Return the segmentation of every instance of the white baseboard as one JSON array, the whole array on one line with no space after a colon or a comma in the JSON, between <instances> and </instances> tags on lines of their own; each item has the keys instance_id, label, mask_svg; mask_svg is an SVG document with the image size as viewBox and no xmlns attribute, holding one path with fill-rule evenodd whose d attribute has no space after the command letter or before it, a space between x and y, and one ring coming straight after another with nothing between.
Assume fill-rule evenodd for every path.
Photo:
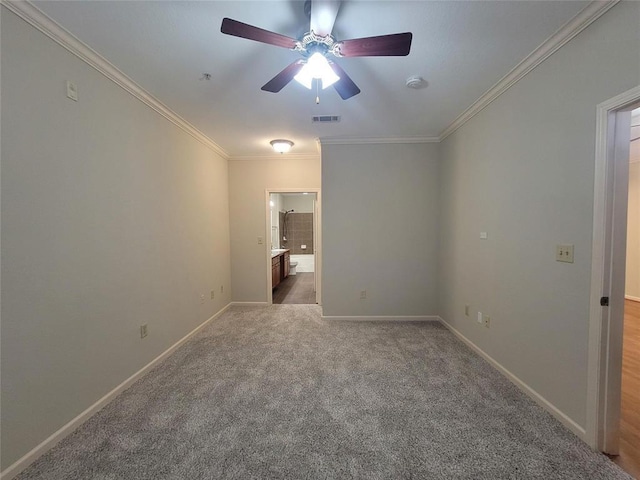
<instances>
[{"instance_id":1,"label":"white baseboard","mask_svg":"<svg viewBox=\"0 0 640 480\"><path fill-rule=\"evenodd\" d=\"M640 302L640 297L637 297L629 295L625 295L625 299L630 300L636 302Z\"/></svg>"},{"instance_id":2,"label":"white baseboard","mask_svg":"<svg viewBox=\"0 0 640 480\"><path fill-rule=\"evenodd\" d=\"M441 321L440 317L432 315L412 316L328 316L322 315L322 319L330 321L395 321L399 322L418 321L424 322L425 321Z\"/></svg>"},{"instance_id":3,"label":"white baseboard","mask_svg":"<svg viewBox=\"0 0 640 480\"><path fill-rule=\"evenodd\" d=\"M252 307L263 307L268 306L268 302L231 302L231 306Z\"/></svg>"},{"instance_id":4,"label":"white baseboard","mask_svg":"<svg viewBox=\"0 0 640 480\"><path fill-rule=\"evenodd\" d=\"M439 321L457 337L488 362L527 395L539 405L546 410L583 441L587 443L586 433L585 429L576 423L541 395L519 378L498 362L440 317Z\"/></svg>"},{"instance_id":5,"label":"white baseboard","mask_svg":"<svg viewBox=\"0 0 640 480\"><path fill-rule=\"evenodd\" d=\"M117 396L159 363L170 355L183 344L212 321L218 317L228 309L231 304L228 304L207 320L193 330L141 369L128 378L109 392L88 408L51 435L46 439L10 466L0 473L0 480L11 480L59 442L70 434Z\"/></svg>"}]
</instances>

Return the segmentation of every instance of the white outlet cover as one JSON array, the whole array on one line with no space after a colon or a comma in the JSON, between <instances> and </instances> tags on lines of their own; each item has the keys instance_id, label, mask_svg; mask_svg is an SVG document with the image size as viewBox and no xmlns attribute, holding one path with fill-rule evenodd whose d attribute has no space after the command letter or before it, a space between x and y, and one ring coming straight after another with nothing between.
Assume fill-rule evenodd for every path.
<instances>
[{"instance_id":1,"label":"white outlet cover","mask_svg":"<svg viewBox=\"0 0 640 480\"><path fill-rule=\"evenodd\" d=\"M570 263L574 263L574 244L558 244L556 247L556 261L561 262Z\"/></svg>"}]
</instances>

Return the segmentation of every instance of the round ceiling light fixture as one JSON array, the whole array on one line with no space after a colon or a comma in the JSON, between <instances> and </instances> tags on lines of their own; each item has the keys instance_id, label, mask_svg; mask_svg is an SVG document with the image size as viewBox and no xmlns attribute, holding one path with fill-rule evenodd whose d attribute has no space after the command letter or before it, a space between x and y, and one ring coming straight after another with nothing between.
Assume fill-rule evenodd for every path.
<instances>
[{"instance_id":1,"label":"round ceiling light fixture","mask_svg":"<svg viewBox=\"0 0 640 480\"><path fill-rule=\"evenodd\" d=\"M294 144L292 141L284 139L275 139L270 142L271 145L274 151L282 154L288 152Z\"/></svg>"},{"instance_id":2,"label":"round ceiling light fixture","mask_svg":"<svg viewBox=\"0 0 640 480\"><path fill-rule=\"evenodd\" d=\"M406 82L406 86L409 88L416 89L420 89L428 87L428 83L423 77L415 75L416 76L411 76L407 78Z\"/></svg>"}]
</instances>

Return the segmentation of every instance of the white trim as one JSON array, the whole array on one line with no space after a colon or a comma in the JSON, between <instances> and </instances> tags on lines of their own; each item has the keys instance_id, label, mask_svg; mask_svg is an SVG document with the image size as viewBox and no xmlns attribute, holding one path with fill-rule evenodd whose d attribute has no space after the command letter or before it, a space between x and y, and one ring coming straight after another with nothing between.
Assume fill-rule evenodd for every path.
<instances>
[{"instance_id":1,"label":"white trim","mask_svg":"<svg viewBox=\"0 0 640 480\"><path fill-rule=\"evenodd\" d=\"M0 480L10 480L20 473L59 442L66 437L121 393L176 350L212 321L221 315L232 305L228 304L158 356L109 392L34 448L0 473Z\"/></svg>"},{"instance_id":2,"label":"white trim","mask_svg":"<svg viewBox=\"0 0 640 480\"><path fill-rule=\"evenodd\" d=\"M268 306L268 302L231 302L230 306L249 307L264 307Z\"/></svg>"},{"instance_id":3,"label":"white trim","mask_svg":"<svg viewBox=\"0 0 640 480\"><path fill-rule=\"evenodd\" d=\"M497 370L534 401L551 414L565 426L585 442L585 430L536 391L484 351L443 319L439 317L439 321L458 338L475 352L488 362Z\"/></svg>"},{"instance_id":4,"label":"white trim","mask_svg":"<svg viewBox=\"0 0 640 480\"><path fill-rule=\"evenodd\" d=\"M625 299L636 302L640 302L640 297L637 297L629 295L625 295Z\"/></svg>"},{"instance_id":5,"label":"white trim","mask_svg":"<svg viewBox=\"0 0 640 480\"><path fill-rule=\"evenodd\" d=\"M425 322L440 321L440 317L435 315L409 316L336 316L328 316L322 315L321 317L323 320L340 322L345 321L370 322L372 321L376 322L383 321L406 322Z\"/></svg>"},{"instance_id":6,"label":"white trim","mask_svg":"<svg viewBox=\"0 0 640 480\"><path fill-rule=\"evenodd\" d=\"M609 188L613 188L613 166L608 162L613 146L610 118L614 111L622 109L640 100L640 85L598 105L596 113L595 161L593 222L590 307L588 356L587 399L586 441L593 448L600 450L605 448L605 424L607 389L607 372L610 341L609 334L608 315L600 304L600 297L609 293L611 264L606 260L608 256L608 236L609 228L607 224L612 206L608 197Z\"/></svg>"},{"instance_id":7,"label":"white trim","mask_svg":"<svg viewBox=\"0 0 640 480\"><path fill-rule=\"evenodd\" d=\"M229 155L220 146L190 123L174 112L99 54L72 34L59 25L27 0L12 1L0 0L0 4L8 9L109 79L178 127L227 160Z\"/></svg>"},{"instance_id":8,"label":"white trim","mask_svg":"<svg viewBox=\"0 0 640 480\"><path fill-rule=\"evenodd\" d=\"M438 136L440 142L458 129L509 89L549 57L616 4L619 0L593 1L525 58L467 109L460 115Z\"/></svg>"},{"instance_id":9,"label":"white trim","mask_svg":"<svg viewBox=\"0 0 640 480\"><path fill-rule=\"evenodd\" d=\"M323 145L353 145L376 144L411 144L434 143L438 143L441 139L438 137L325 137L319 139L319 143Z\"/></svg>"}]
</instances>

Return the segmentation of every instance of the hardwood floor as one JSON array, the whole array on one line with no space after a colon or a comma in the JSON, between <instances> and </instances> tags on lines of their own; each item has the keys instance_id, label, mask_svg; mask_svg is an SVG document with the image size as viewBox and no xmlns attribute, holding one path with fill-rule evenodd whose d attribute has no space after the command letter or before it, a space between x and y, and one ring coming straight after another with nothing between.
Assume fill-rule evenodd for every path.
<instances>
[{"instance_id":1,"label":"hardwood floor","mask_svg":"<svg viewBox=\"0 0 640 480\"><path fill-rule=\"evenodd\" d=\"M277 286L273 291L273 304L316 304L316 295L314 289L314 273L304 272L299 272L295 275L290 275Z\"/></svg>"},{"instance_id":2,"label":"hardwood floor","mask_svg":"<svg viewBox=\"0 0 640 480\"><path fill-rule=\"evenodd\" d=\"M620 434L620 455L614 458L615 462L633 476L640 479L640 302L625 300L625 306L623 348L622 389Z\"/></svg>"}]
</instances>

